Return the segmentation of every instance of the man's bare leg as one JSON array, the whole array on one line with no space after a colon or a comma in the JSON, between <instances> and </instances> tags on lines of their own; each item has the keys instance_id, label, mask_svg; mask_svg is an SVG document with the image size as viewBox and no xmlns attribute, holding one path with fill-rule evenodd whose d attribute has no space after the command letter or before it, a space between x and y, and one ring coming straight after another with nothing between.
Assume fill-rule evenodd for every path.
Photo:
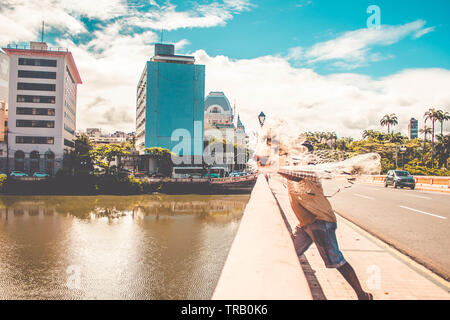
<instances>
[{"instance_id":1,"label":"man's bare leg","mask_svg":"<svg viewBox=\"0 0 450 320\"><path fill-rule=\"evenodd\" d=\"M369 293L368 293L363 290L354 270L351 265L347 262L345 264L338 268L337 269L354 290L357 295L359 301L360 300L372 300L373 296Z\"/></svg>"}]
</instances>

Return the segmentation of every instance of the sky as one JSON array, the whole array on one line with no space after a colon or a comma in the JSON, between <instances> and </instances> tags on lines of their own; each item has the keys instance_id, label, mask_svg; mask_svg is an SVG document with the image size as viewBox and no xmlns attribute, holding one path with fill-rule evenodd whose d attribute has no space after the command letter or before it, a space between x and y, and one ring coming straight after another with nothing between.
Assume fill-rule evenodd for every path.
<instances>
[{"instance_id":1,"label":"sky","mask_svg":"<svg viewBox=\"0 0 450 320\"><path fill-rule=\"evenodd\" d=\"M66 47L72 52L83 81L78 90L77 130L83 130L89 127L101 127L104 132L135 131L136 86L147 60L152 57L154 43L161 41L175 44L177 54L194 55L197 63L206 65L206 94L210 91L223 91L236 108L249 133L258 127L257 115L263 110L271 121L283 120L286 124L286 130L295 134L307 131L334 131L340 136L361 137L362 131L367 129L382 130L378 121L387 113L396 113L400 124L393 129L406 135L409 118L415 117L423 127L423 113L431 107L450 111L450 30L448 19L450 1L358 0L333 1L319 0L229 0L177 1L149 0L145 1L101 0L0 0L0 46L11 44L22 44L40 39L40 25L45 21L45 41L51 46ZM450 131L448 122L444 131Z\"/></svg>"}]
</instances>

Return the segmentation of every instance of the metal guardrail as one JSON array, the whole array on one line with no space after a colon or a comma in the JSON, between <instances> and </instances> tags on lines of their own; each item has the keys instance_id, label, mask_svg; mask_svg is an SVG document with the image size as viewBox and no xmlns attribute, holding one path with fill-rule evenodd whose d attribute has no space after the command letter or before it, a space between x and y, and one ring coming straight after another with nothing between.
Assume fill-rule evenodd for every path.
<instances>
[{"instance_id":1,"label":"metal guardrail","mask_svg":"<svg viewBox=\"0 0 450 320\"><path fill-rule=\"evenodd\" d=\"M9 176L8 179L10 179L20 181L40 181L47 180L50 178L48 177L30 177L22 176L24 177Z\"/></svg>"},{"instance_id":2,"label":"metal guardrail","mask_svg":"<svg viewBox=\"0 0 450 320\"><path fill-rule=\"evenodd\" d=\"M207 183L207 182L215 184L225 183L238 182L242 182L247 181L256 180L257 176L256 174L251 174L253 175L249 175L238 177L215 178L149 178L147 179L151 182L159 183L157 182L183 183Z\"/></svg>"},{"instance_id":3,"label":"metal guardrail","mask_svg":"<svg viewBox=\"0 0 450 320\"><path fill-rule=\"evenodd\" d=\"M60 47L47 47L46 49L42 49L36 48L31 49L30 45L22 45L12 44L8 44L7 47L9 49L25 50L40 51L60 52L69 52L68 48Z\"/></svg>"},{"instance_id":4,"label":"metal guardrail","mask_svg":"<svg viewBox=\"0 0 450 320\"><path fill-rule=\"evenodd\" d=\"M235 177L217 178L215 178L211 179L211 182L214 183L224 183L237 182L241 182L255 180L257 179L257 175L256 174L252 174L250 175Z\"/></svg>"},{"instance_id":5,"label":"metal guardrail","mask_svg":"<svg viewBox=\"0 0 450 320\"><path fill-rule=\"evenodd\" d=\"M449 189L450 187L450 177L432 176L412 176L415 180L416 184L421 184L428 185L445 187L446 185ZM381 183L385 181L385 175L373 175L371 176L361 176L360 178L367 181L376 183L377 182Z\"/></svg>"}]
</instances>

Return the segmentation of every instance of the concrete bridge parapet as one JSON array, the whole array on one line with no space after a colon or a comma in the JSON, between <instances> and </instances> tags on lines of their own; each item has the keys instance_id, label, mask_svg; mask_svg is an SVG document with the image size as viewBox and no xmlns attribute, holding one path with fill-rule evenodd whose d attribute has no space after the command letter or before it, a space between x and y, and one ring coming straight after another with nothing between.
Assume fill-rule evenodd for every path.
<instances>
[{"instance_id":1,"label":"concrete bridge parapet","mask_svg":"<svg viewBox=\"0 0 450 320\"><path fill-rule=\"evenodd\" d=\"M237 233L229 253L217 286L213 294L212 300L312 300L311 291L295 251L290 233L288 231L277 203L263 175L260 175L252 192L250 200L246 207Z\"/></svg>"}]
</instances>

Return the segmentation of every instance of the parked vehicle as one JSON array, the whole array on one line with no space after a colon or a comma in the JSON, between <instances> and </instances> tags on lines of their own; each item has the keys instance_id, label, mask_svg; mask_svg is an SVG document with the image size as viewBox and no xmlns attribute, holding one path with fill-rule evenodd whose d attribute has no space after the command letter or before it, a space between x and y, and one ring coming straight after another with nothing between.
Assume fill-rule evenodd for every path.
<instances>
[{"instance_id":1,"label":"parked vehicle","mask_svg":"<svg viewBox=\"0 0 450 320\"><path fill-rule=\"evenodd\" d=\"M34 172L33 175L33 177L49 177L49 174L42 172Z\"/></svg>"},{"instance_id":2,"label":"parked vehicle","mask_svg":"<svg viewBox=\"0 0 450 320\"><path fill-rule=\"evenodd\" d=\"M386 178L385 179L385 187L392 185L396 188L401 187L399 188L407 187L411 188L413 191L415 188L415 179L411 176L409 172L402 170L390 170L387 174Z\"/></svg>"},{"instance_id":3,"label":"parked vehicle","mask_svg":"<svg viewBox=\"0 0 450 320\"><path fill-rule=\"evenodd\" d=\"M194 179L201 179L202 177L202 175L200 174L192 174L188 177Z\"/></svg>"},{"instance_id":4,"label":"parked vehicle","mask_svg":"<svg viewBox=\"0 0 450 320\"><path fill-rule=\"evenodd\" d=\"M27 177L30 176L26 173L19 171L12 171L10 174L10 176L15 177Z\"/></svg>"},{"instance_id":5,"label":"parked vehicle","mask_svg":"<svg viewBox=\"0 0 450 320\"><path fill-rule=\"evenodd\" d=\"M208 175L208 173L203 177L208 178L220 178L220 175L217 173L209 173Z\"/></svg>"},{"instance_id":6,"label":"parked vehicle","mask_svg":"<svg viewBox=\"0 0 450 320\"><path fill-rule=\"evenodd\" d=\"M240 172L234 171L232 172L231 172L229 176L232 177L237 177L249 175L245 172Z\"/></svg>"}]
</instances>

